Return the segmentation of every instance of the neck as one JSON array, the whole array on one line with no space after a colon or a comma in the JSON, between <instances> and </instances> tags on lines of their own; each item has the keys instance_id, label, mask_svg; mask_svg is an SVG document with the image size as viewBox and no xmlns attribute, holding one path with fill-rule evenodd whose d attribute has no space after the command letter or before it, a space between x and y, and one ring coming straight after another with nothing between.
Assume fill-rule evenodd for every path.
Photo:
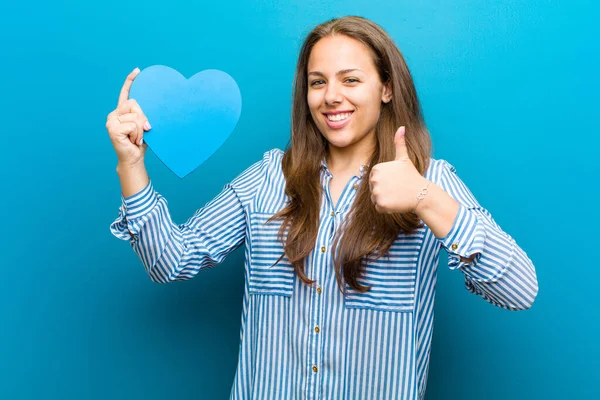
<instances>
[{"instance_id":1,"label":"neck","mask_svg":"<svg viewBox=\"0 0 600 400\"><path fill-rule=\"evenodd\" d=\"M327 163L329 171L334 175L345 175L358 173L361 166L369 163L374 150L374 144L368 143L358 143L354 146L350 146L343 148L328 146Z\"/></svg>"}]
</instances>

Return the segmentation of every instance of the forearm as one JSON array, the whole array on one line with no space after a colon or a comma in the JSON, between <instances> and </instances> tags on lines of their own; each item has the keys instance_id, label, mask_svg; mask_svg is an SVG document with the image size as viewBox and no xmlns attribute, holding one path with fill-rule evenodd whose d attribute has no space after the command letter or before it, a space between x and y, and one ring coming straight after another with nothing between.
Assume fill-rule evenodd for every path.
<instances>
[{"instance_id":1,"label":"forearm","mask_svg":"<svg viewBox=\"0 0 600 400\"><path fill-rule=\"evenodd\" d=\"M203 269L210 268L220 263L233 251L245 242L247 229L247 207L264 181L272 158L279 150L265 152L262 160L253 164L223 189L219 195L197 211L183 224L177 224L172 220L166 200L154 190L143 167L133 168L117 167L124 195L119 217L111 225L111 230L115 236L123 240L129 240L146 267L152 279L159 282L166 282L175 280L190 279Z\"/></svg>"},{"instance_id":2,"label":"forearm","mask_svg":"<svg viewBox=\"0 0 600 400\"><path fill-rule=\"evenodd\" d=\"M515 243L514 239L504 232L479 208L469 209L461 206L440 188L431 184L429 192L418 207L419 215L449 251L449 266L453 269L458 268L465 274L467 287L472 292L478 294L497 306L513 310L529 309L537 294L537 281L534 267L524 251ZM429 194L433 194L427 203L423 204ZM421 205L427 205L421 209Z\"/></svg>"},{"instance_id":3,"label":"forearm","mask_svg":"<svg viewBox=\"0 0 600 400\"><path fill-rule=\"evenodd\" d=\"M450 196L440 187L432 182L428 188L428 192L422 200L418 204L415 211L419 217L431 230L437 237L445 237L451 229L453 225L457 215L459 207L459 203Z\"/></svg>"},{"instance_id":4,"label":"forearm","mask_svg":"<svg viewBox=\"0 0 600 400\"><path fill-rule=\"evenodd\" d=\"M149 179L144 163L133 165L126 165L118 164L116 170L119 177L123 197L129 197L143 190L148 185Z\"/></svg>"},{"instance_id":5,"label":"forearm","mask_svg":"<svg viewBox=\"0 0 600 400\"><path fill-rule=\"evenodd\" d=\"M425 223L434 234L438 238L446 237L455 223L459 208L459 203L449 195L440 187L432 182L429 186L427 194L419 203L415 211L420 219ZM471 262L477 254L473 254L468 258L461 257L461 261L466 262Z\"/></svg>"},{"instance_id":6,"label":"forearm","mask_svg":"<svg viewBox=\"0 0 600 400\"><path fill-rule=\"evenodd\" d=\"M525 309L531 306L538 292L536 272L532 262L511 236L502 230L486 209L482 207L462 180L456 175L454 167L446 162L442 162L433 166L442 170L432 170L431 177L440 174L440 178L429 185L428 192L417 206L415 210L420 219L429 227L448 254L448 265L450 269L461 271L465 276L468 289L496 305L508 309ZM413 188L415 194L429 182L424 179Z\"/></svg>"},{"instance_id":7,"label":"forearm","mask_svg":"<svg viewBox=\"0 0 600 400\"><path fill-rule=\"evenodd\" d=\"M243 242L245 233L245 216L244 211L234 191L229 186L218 197L220 201L198 210L186 223L180 225L173 222L165 198L158 194L150 184L139 192L123 200L120 216L111 226L112 232L121 239L129 239L132 247L142 262L151 279L156 282L167 282L192 278L202 269L209 268L223 261L227 254Z\"/></svg>"},{"instance_id":8,"label":"forearm","mask_svg":"<svg viewBox=\"0 0 600 400\"><path fill-rule=\"evenodd\" d=\"M530 308L538 294L538 286L535 268L527 255L510 236L498 228L485 222L485 233L484 248L479 258L468 264L458 263L456 268L460 268L466 277L466 286L470 291L483 297L494 305L511 310L524 310Z\"/></svg>"}]
</instances>

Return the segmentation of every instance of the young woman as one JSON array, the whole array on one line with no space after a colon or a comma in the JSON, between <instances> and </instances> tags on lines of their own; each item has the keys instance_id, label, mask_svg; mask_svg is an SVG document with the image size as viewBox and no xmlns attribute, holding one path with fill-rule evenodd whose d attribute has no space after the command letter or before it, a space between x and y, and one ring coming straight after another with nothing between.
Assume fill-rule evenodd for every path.
<instances>
[{"instance_id":1,"label":"young woman","mask_svg":"<svg viewBox=\"0 0 600 400\"><path fill-rule=\"evenodd\" d=\"M122 196L120 215L110 227L114 235L130 242L153 281L162 282L190 279L201 270L215 266L237 247L246 244L245 285L238 366L231 392L232 399L423 399L425 391L432 334L433 307L438 257L442 248L449 253L449 267L464 273L466 289L497 306L512 310L529 309L538 292L536 272L525 252L496 224L488 211L482 208L448 162L430 158L430 139L407 64L391 38L376 24L360 17L345 17L318 25L308 36L299 54L293 98L291 146L284 152L275 148L229 183L217 197L195 213L184 225L172 222L166 201L155 189L144 168L143 132L151 127L136 101L128 99L129 88L138 71L132 72L124 84L117 109L108 115L107 128L117 154Z\"/></svg>"}]
</instances>

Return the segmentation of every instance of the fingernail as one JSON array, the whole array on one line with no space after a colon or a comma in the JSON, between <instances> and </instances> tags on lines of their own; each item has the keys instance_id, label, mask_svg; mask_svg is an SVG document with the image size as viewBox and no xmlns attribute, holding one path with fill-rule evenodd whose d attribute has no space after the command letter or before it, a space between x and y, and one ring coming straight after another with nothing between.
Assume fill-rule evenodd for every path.
<instances>
[{"instance_id":1,"label":"fingernail","mask_svg":"<svg viewBox=\"0 0 600 400\"><path fill-rule=\"evenodd\" d=\"M143 138L141 138L140 141L140 145L144 144L143 143Z\"/></svg>"},{"instance_id":2,"label":"fingernail","mask_svg":"<svg viewBox=\"0 0 600 400\"><path fill-rule=\"evenodd\" d=\"M151 126L148 121L146 121L144 126L146 130L150 130L151 128Z\"/></svg>"},{"instance_id":3,"label":"fingernail","mask_svg":"<svg viewBox=\"0 0 600 400\"><path fill-rule=\"evenodd\" d=\"M134 72L139 72L140 71L139 67L136 67L134 70Z\"/></svg>"}]
</instances>

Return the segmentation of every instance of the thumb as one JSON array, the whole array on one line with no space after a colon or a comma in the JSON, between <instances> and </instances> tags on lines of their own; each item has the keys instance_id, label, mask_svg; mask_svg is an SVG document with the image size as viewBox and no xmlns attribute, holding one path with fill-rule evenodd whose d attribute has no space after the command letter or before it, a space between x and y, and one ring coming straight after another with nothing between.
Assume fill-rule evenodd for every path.
<instances>
[{"instance_id":1,"label":"thumb","mask_svg":"<svg viewBox=\"0 0 600 400\"><path fill-rule=\"evenodd\" d=\"M409 159L405 139L405 127L401 126L396 132L394 141L395 143L395 161L401 160L405 160Z\"/></svg>"}]
</instances>

